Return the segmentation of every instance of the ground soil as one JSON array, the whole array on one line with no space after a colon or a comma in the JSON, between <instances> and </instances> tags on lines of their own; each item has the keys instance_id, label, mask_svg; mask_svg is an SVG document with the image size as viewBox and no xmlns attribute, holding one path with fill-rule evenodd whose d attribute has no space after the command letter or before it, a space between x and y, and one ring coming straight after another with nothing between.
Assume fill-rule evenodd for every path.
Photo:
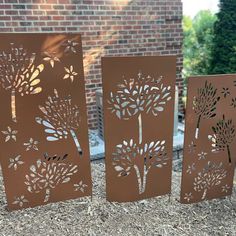
<instances>
[{"instance_id":1,"label":"ground soil","mask_svg":"<svg viewBox=\"0 0 236 236\"><path fill-rule=\"evenodd\" d=\"M191 236L198 235L236 235L236 185L234 185L234 189L232 197L217 200L207 201L197 204L185 205L178 203L180 188L180 182L181 172L173 172L173 184L171 197L165 196L133 203L126 203L120 204L107 202L105 196L104 161L92 162L92 170L94 185L94 191L93 198L86 198L57 203L25 210L10 212L6 211L6 200L1 176L0 181L0 236L22 235L26 236L45 235L96 235L103 236L130 235L134 236L145 235L167 235L182 236L187 235Z\"/></svg>"}]
</instances>

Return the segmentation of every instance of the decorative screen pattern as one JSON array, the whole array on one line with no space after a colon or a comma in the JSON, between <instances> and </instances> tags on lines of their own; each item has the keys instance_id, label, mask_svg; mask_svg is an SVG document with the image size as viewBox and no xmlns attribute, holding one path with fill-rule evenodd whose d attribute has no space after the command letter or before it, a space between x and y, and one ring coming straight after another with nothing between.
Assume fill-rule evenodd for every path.
<instances>
[{"instance_id":1,"label":"decorative screen pattern","mask_svg":"<svg viewBox=\"0 0 236 236\"><path fill-rule=\"evenodd\" d=\"M236 109L236 100L235 96L236 90L235 83L236 79L236 75L222 75L220 76L210 76L190 78L188 84L187 112L186 119L184 153L184 157L182 178L181 199L181 203L192 203L226 196L232 193L234 170L236 161L234 148L236 144Z\"/></svg>"},{"instance_id":2,"label":"decorative screen pattern","mask_svg":"<svg viewBox=\"0 0 236 236\"><path fill-rule=\"evenodd\" d=\"M81 39L78 34L1 34L0 39L0 107L1 111L0 124L0 143L1 147L0 156L8 205L9 210L35 206L58 201L91 195L92 190L88 140L88 133L83 69Z\"/></svg>"},{"instance_id":3,"label":"decorative screen pattern","mask_svg":"<svg viewBox=\"0 0 236 236\"><path fill-rule=\"evenodd\" d=\"M106 161L107 199L111 201L133 201L165 194L169 193L171 188L172 150L172 143L174 107L175 73L176 73L175 57L133 57L111 58L103 58L102 62L103 78L103 99L105 120L104 121Z\"/></svg>"}]
</instances>

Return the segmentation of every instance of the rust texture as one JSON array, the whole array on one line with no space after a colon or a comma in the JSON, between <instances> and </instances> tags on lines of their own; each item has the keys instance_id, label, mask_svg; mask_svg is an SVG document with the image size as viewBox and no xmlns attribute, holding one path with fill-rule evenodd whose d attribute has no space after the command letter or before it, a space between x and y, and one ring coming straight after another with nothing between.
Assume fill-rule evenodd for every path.
<instances>
[{"instance_id":1,"label":"rust texture","mask_svg":"<svg viewBox=\"0 0 236 236\"><path fill-rule=\"evenodd\" d=\"M159 57L107 57L102 59L104 118L106 168L107 200L122 202L139 200L156 196L170 193L171 189L171 184L173 129L174 103L176 68L176 58L173 56Z\"/></svg>"},{"instance_id":2,"label":"rust texture","mask_svg":"<svg viewBox=\"0 0 236 236\"><path fill-rule=\"evenodd\" d=\"M88 133L85 94L81 38L79 34L0 34L0 107L1 111L0 124L0 143L1 147L0 156L9 210L11 210L34 206L91 195L92 190L89 155Z\"/></svg>"},{"instance_id":3,"label":"rust texture","mask_svg":"<svg viewBox=\"0 0 236 236\"><path fill-rule=\"evenodd\" d=\"M235 130L236 124L235 112L236 106L236 98L235 94L236 90L235 83L236 79L236 75L221 75L217 76L202 76L190 78L188 84L187 108L185 134L184 149L184 155L181 194L181 203L192 203L227 196L232 194L233 180L235 164L235 152L234 148L236 144Z\"/></svg>"}]
</instances>

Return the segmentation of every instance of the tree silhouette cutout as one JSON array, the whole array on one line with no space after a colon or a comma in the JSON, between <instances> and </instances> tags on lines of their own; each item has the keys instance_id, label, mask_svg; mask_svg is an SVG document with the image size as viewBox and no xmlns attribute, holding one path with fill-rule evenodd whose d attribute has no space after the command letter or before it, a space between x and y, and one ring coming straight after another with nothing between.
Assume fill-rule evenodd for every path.
<instances>
[{"instance_id":1,"label":"tree silhouette cutout","mask_svg":"<svg viewBox=\"0 0 236 236\"><path fill-rule=\"evenodd\" d=\"M47 141L57 141L61 139L67 139L69 134L73 138L74 142L79 153L82 155L82 150L78 139L75 132L79 127L80 124L79 109L77 105L73 105L72 102L71 96L66 97L64 98L60 98L56 89L54 89L54 96L49 96L47 101L46 101L44 106L38 106L44 115L44 118L36 117L36 122L44 126L45 126L45 131L47 134Z\"/></svg>"},{"instance_id":2,"label":"tree silhouette cutout","mask_svg":"<svg viewBox=\"0 0 236 236\"><path fill-rule=\"evenodd\" d=\"M206 198L207 194L207 191L221 184L222 180L227 177L226 176L227 172L224 168L223 170L223 165L221 162L219 165L209 162L208 162L206 167L202 170L204 171L198 173L197 177L195 177L194 182L194 190L198 192L203 192L202 199L201 197L202 200Z\"/></svg>"},{"instance_id":3,"label":"tree silhouette cutout","mask_svg":"<svg viewBox=\"0 0 236 236\"><path fill-rule=\"evenodd\" d=\"M233 141L235 137L235 127L233 123L232 119L228 120L225 120L225 116L223 114L223 119L217 122L216 126L213 126L212 129L214 133L213 135L208 135L208 137L212 142L212 152L225 151L225 148L227 151L229 163L231 163L231 156L230 145Z\"/></svg>"},{"instance_id":4,"label":"tree silhouette cutout","mask_svg":"<svg viewBox=\"0 0 236 236\"><path fill-rule=\"evenodd\" d=\"M162 77L156 80L150 76L144 76L139 72L137 80L132 79L124 80L122 84L119 85L117 91L114 93L111 92L108 102L109 106L108 108L121 120L129 120L133 118L138 119L139 138L139 142L137 143L132 139L128 141L124 141L120 144L116 146L116 150L113 154L112 164L118 173L118 177L123 177L128 176L133 169L136 173L138 184L139 194L145 193L148 173L152 167L158 167L160 168L166 165L168 159L165 150L165 141L155 141L148 143L143 143L142 114L157 116L160 112L164 111L164 107L166 106L167 102L171 100L171 86L166 87L162 84L159 86ZM138 163L142 163L141 167Z\"/></svg>"},{"instance_id":5,"label":"tree silhouette cutout","mask_svg":"<svg viewBox=\"0 0 236 236\"><path fill-rule=\"evenodd\" d=\"M171 98L170 92L171 88L170 86L166 87L162 84L159 87L158 84L161 81L156 79L149 76L145 77L139 72L137 80L132 79L124 80L124 82L118 86L118 90L114 93L111 92L108 102L110 111L115 114L119 119L128 120L138 116L139 130L139 143L142 143L142 113L151 114L156 116L163 111L167 103Z\"/></svg>"},{"instance_id":6,"label":"tree silhouette cutout","mask_svg":"<svg viewBox=\"0 0 236 236\"><path fill-rule=\"evenodd\" d=\"M71 180L71 178L78 170L78 166L76 165L71 164L62 162L61 158L57 158L57 161L49 160L45 157L45 160L37 160L36 164L30 166L29 174L25 175L26 179L25 183L27 187L27 190L32 193L39 193L43 191L45 191L45 195L44 202L48 202L50 198L51 194L51 190L56 188L59 185L67 183Z\"/></svg>"},{"instance_id":7,"label":"tree silhouette cutout","mask_svg":"<svg viewBox=\"0 0 236 236\"><path fill-rule=\"evenodd\" d=\"M201 118L205 119L209 118L213 118L216 114L216 107L217 103L220 99L220 98L217 94L217 88L216 90L210 82L209 84L206 80L204 87L202 88L198 88L196 97L194 97L193 106L195 113L198 117L197 125L196 127L195 134L195 138L198 139L199 134L199 130L201 119Z\"/></svg>"},{"instance_id":8,"label":"tree silhouette cutout","mask_svg":"<svg viewBox=\"0 0 236 236\"><path fill-rule=\"evenodd\" d=\"M113 161L112 163L115 169L118 173L118 177L125 177L129 175L131 171L135 171L138 183L139 194L145 193L146 187L147 177L149 172L151 168L161 168L167 164L168 159L167 155L165 151L165 141L152 142L148 144L146 143L140 147L140 145L136 144L132 138L130 141L123 141L123 143L116 146L116 150L113 154ZM142 161L142 166L138 165L140 158Z\"/></svg>"},{"instance_id":9,"label":"tree silhouette cutout","mask_svg":"<svg viewBox=\"0 0 236 236\"><path fill-rule=\"evenodd\" d=\"M35 53L28 53L24 48L20 47L15 47L13 43L11 43L11 47L9 51L5 52L5 51L0 52L0 81L3 88L11 93L11 110L12 110L11 114L13 122L17 122L16 111L16 93L20 94L21 96L40 93L43 89L37 85L40 83L40 79L37 78L44 68L43 64L36 66L35 63Z\"/></svg>"}]
</instances>

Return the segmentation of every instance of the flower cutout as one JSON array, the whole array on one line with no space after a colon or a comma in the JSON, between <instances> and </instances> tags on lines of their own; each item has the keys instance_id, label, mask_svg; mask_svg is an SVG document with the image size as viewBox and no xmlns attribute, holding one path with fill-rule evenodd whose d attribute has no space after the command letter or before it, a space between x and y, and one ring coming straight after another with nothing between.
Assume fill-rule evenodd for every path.
<instances>
[{"instance_id":1,"label":"flower cutout","mask_svg":"<svg viewBox=\"0 0 236 236\"><path fill-rule=\"evenodd\" d=\"M20 165L24 164L24 162L20 160L21 156L22 155L18 155L14 158L10 158L9 160L10 164L9 163L8 168L14 168L14 170L17 170L19 164Z\"/></svg>"},{"instance_id":2,"label":"flower cutout","mask_svg":"<svg viewBox=\"0 0 236 236\"><path fill-rule=\"evenodd\" d=\"M220 151L218 147L217 146L217 138L216 134L211 134L213 135L208 135L208 139L212 142L211 147L212 145L212 152L215 153L219 152Z\"/></svg>"},{"instance_id":3,"label":"flower cutout","mask_svg":"<svg viewBox=\"0 0 236 236\"><path fill-rule=\"evenodd\" d=\"M196 170L195 163L193 163L193 164L188 166L186 173L191 174Z\"/></svg>"},{"instance_id":4,"label":"flower cutout","mask_svg":"<svg viewBox=\"0 0 236 236\"><path fill-rule=\"evenodd\" d=\"M8 126L6 131L2 131L2 132L6 137L5 138L5 142L7 142L11 139L14 139L12 140L16 141L16 134L19 132L15 130L10 129L12 128Z\"/></svg>"},{"instance_id":5,"label":"flower cutout","mask_svg":"<svg viewBox=\"0 0 236 236\"><path fill-rule=\"evenodd\" d=\"M21 207L24 207L22 206L26 203L28 203L28 201L24 196L24 195L19 196L21 197L15 197L15 201L11 204L18 205Z\"/></svg>"},{"instance_id":6,"label":"flower cutout","mask_svg":"<svg viewBox=\"0 0 236 236\"><path fill-rule=\"evenodd\" d=\"M34 138L30 138L29 142L25 143L24 142L24 146L26 146L26 151L33 150L38 151L39 150L37 146L38 146L39 142L35 140L32 139Z\"/></svg>"},{"instance_id":7,"label":"flower cutout","mask_svg":"<svg viewBox=\"0 0 236 236\"><path fill-rule=\"evenodd\" d=\"M72 83L74 79L74 76L78 75L78 73L74 71L74 69L72 65L71 64L70 68L64 67L64 68L66 72L65 77L64 75L63 79L67 79L70 78Z\"/></svg>"},{"instance_id":8,"label":"flower cutout","mask_svg":"<svg viewBox=\"0 0 236 236\"><path fill-rule=\"evenodd\" d=\"M82 180L78 183L80 184L74 184L75 190L76 191L80 191L84 193L86 187L89 187L85 184L84 184Z\"/></svg>"},{"instance_id":9,"label":"flower cutout","mask_svg":"<svg viewBox=\"0 0 236 236\"><path fill-rule=\"evenodd\" d=\"M55 52L51 53L51 54L47 52L43 53L47 56L43 58L43 60L49 62L52 68L54 68L55 62L60 62L60 59L59 58L55 56Z\"/></svg>"},{"instance_id":10,"label":"flower cutout","mask_svg":"<svg viewBox=\"0 0 236 236\"><path fill-rule=\"evenodd\" d=\"M206 158L207 153L203 152L199 153L198 156L199 158L197 159L201 160L205 160Z\"/></svg>"},{"instance_id":11,"label":"flower cutout","mask_svg":"<svg viewBox=\"0 0 236 236\"><path fill-rule=\"evenodd\" d=\"M229 106L233 106L231 107L236 108L236 98L232 98L231 105Z\"/></svg>"},{"instance_id":12,"label":"flower cutout","mask_svg":"<svg viewBox=\"0 0 236 236\"><path fill-rule=\"evenodd\" d=\"M76 53L77 51L76 50L76 46L79 44L76 42L71 40L67 40L63 45L65 46L65 48L64 52L66 53L67 52L71 52Z\"/></svg>"},{"instance_id":13,"label":"flower cutout","mask_svg":"<svg viewBox=\"0 0 236 236\"><path fill-rule=\"evenodd\" d=\"M196 150L196 146L192 140L191 144L189 144L189 153L194 153Z\"/></svg>"},{"instance_id":14,"label":"flower cutout","mask_svg":"<svg viewBox=\"0 0 236 236\"><path fill-rule=\"evenodd\" d=\"M227 192L231 189L230 188L227 184L223 186L222 187L222 192L229 193Z\"/></svg>"},{"instance_id":15,"label":"flower cutout","mask_svg":"<svg viewBox=\"0 0 236 236\"><path fill-rule=\"evenodd\" d=\"M184 199L188 202L190 202L191 199L193 199L193 197L192 193L185 193Z\"/></svg>"},{"instance_id":16,"label":"flower cutout","mask_svg":"<svg viewBox=\"0 0 236 236\"><path fill-rule=\"evenodd\" d=\"M229 88L223 88L221 93L223 94L224 98L226 98L229 94L230 96L230 93Z\"/></svg>"}]
</instances>

